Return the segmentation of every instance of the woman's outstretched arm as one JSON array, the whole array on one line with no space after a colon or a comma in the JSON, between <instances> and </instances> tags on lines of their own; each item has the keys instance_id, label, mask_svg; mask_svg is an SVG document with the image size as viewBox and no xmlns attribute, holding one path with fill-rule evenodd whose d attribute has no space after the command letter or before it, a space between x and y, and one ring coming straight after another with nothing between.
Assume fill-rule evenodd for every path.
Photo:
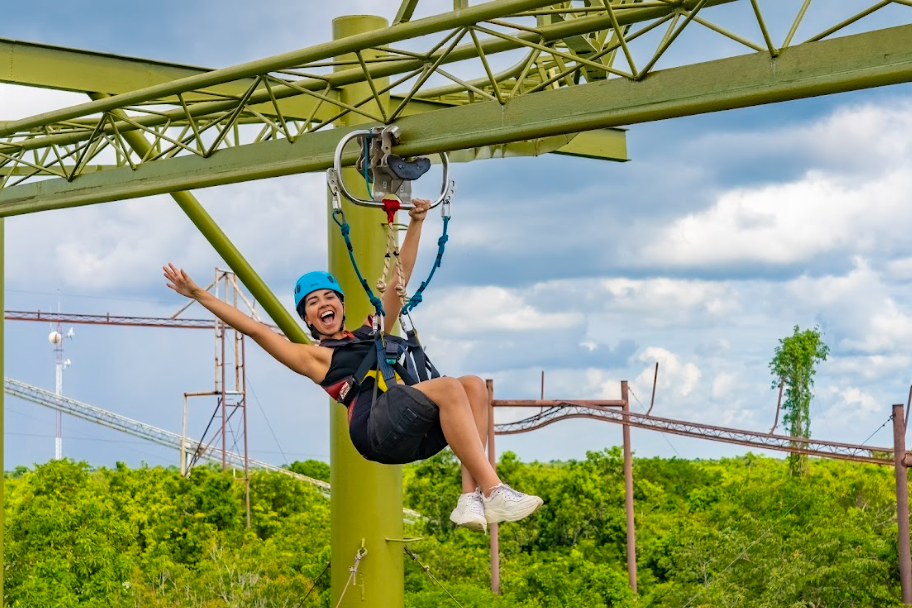
<instances>
[{"instance_id":1,"label":"woman's outstretched arm","mask_svg":"<svg viewBox=\"0 0 912 608\"><path fill-rule=\"evenodd\" d=\"M249 336L278 361L298 373L306 376L317 382L322 381L322 375L325 371L317 362L315 347L293 343L276 333L269 327L255 320L197 285L183 269L179 269L170 263L163 267L164 275L169 282L167 286L182 295L195 300L224 322L243 334Z\"/></svg>"}]
</instances>

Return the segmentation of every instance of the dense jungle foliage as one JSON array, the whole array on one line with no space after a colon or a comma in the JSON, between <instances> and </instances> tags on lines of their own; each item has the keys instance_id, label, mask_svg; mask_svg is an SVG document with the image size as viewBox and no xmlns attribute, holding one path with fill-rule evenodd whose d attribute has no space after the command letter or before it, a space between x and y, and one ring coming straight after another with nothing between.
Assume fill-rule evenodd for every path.
<instances>
[{"instance_id":1,"label":"dense jungle foliage","mask_svg":"<svg viewBox=\"0 0 912 608\"><path fill-rule=\"evenodd\" d=\"M626 577L622 458L617 449L589 453L585 461L522 464L512 453L504 454L498 470L509 484L545 498L543 510L526 521L501 525L502 597L489 593L487 536L452 526L447 518L459 494L459 470L450 452L405 468L406 504L428 517L407 531L426 538L412 548L465 607L577 607L882 607L899 605L893 472L888 468L812 459L807 477L790 476L786 461L751 455L718 461L637 459L634 466L640 599L630 593ZM65 460L5 474L5 592L8 607L272 607L329 606L328 576L319 579L311 595L304 597L329 560L329 502L309 485L280 474L254 473L252 479L252 528L246 530L243 486L228 472L201 468L185 480L173 468L99 469ZM451 601L411 560L406 562L406 605L423 608L451 605ZM328 478L327 465L311 461L292 465L295 471Z\"/></svg>"}]
</instances>

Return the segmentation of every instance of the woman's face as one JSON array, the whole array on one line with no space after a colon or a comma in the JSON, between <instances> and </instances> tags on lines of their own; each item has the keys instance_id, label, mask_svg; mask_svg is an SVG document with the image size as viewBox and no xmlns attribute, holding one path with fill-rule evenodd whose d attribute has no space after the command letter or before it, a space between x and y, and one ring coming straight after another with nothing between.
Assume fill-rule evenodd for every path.
<instances>
[{"instance_id":1,"label":"woman's face","mask_svg":"<svg viewBox=\"0 0 912 608\"><path fill-rule=\"evenodd\" d=\"M342 330L343 316L343 304L336 292L329 289L321 289L308 294L305 298L305 322L309 325L314 326L321 335L332 336Z\"/></svg>"}]
</instances>

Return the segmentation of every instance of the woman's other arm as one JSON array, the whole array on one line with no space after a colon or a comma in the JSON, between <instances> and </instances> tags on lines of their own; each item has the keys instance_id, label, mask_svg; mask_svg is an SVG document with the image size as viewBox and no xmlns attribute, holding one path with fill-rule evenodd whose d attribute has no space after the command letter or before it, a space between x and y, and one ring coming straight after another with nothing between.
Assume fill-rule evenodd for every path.
<instances>
[{"instance_id":1,"label":"woman's other arm","mask_svg":"<svg viewBox=\"0 0 912 608\"><path fill-rule=\"evenodd\" d=\"M167 286L182 295L195 300L224 322L240 332L250 337L274 358L294 371L320 383L325 372L317 357L316 347L292 343L266 326L196 285L186 272L169 264L163 267L164 275L169 282Z\"/></svg>"}]
</instances>

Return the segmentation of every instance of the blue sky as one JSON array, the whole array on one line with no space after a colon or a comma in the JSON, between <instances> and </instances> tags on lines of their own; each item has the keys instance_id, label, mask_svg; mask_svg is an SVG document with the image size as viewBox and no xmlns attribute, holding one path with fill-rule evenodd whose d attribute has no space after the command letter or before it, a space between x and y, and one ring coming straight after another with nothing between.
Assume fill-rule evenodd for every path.
<instances>
[{"instance_id":1,"label":"blue sky","mask_svg":"<svg viewBox=\"0 0 912 608\"><path fill-rule=\"evenodd\" d=\"M777 342L795 326L821 326L832 353L818 373L811 431L817 437L860 443L876 430L908 392L912 329L912 248L905 232L912 214L912 87L894 87L635 126L627 133L632 162L620 164L557 156L485 161L454 168L459 187L446 260L415 317L433 359L449 375L472 373L494 378L497 397L532 398L538 394L540 370L546 369L546 397L616 398L620 379L628 379L640 401L648 402L655 360L661 364L656 414L766 431L772 423L776 397L767 366ZM159 267L170 259L204 283L220 260L168 197L151 198L9 219L6 249L6 308L28 310L61 306L65 312L168 316L182 301L164 287ZM376 3L341 2L329 8L279 3L158 3L155 10L97 2L74 6L35 2L7 10L0 36L206 66L220 67L326 41L332 16L376 10ZM178 432L182 393L211 388L213 341L207 332L81 326L67 348L66 395ZM303 175L204 190L196 194L289 308L292 284L301 272L325 265L325 198L322 175ZM278 463L305 458L328 458L328 406L322 393L251 346L248 350L251 452L258 458ZM569 421L526 435L498 438L498 450L513 449L525 460L575 458L620 442L620 428L590 421ZM171 452L78 420L64 420L64 454L98 464L176 464ZM5 467L47 461L53 454L54 413L8 397L6 404ZM7 323L6 375L53 390L54 359L45 324ZM634 431L636 454L706 458L743 453L743 448ZM81 102L79 96L0 86L0 120ZM703 34L683 39L665 66L727 52L727 41ZM425 272L433 257L439 220L430 219L416 273ZM866 27L907 23L912 9L899 7L873 17ZM712 14L733 27L747 27L742 7L727 6ZM810 9L807 35L835 17L829 4ZM201 402L194 410L190 428L200 432L213 405ZM886 428L869 440L877 446L891 442ZM780 38L788 26L782 18L772 24ZM855 1L839 8L850 15ZM442 4L421 3L424 12ZM177 20L168 7L184 10Z\"/></svg>"}]
</instances>

